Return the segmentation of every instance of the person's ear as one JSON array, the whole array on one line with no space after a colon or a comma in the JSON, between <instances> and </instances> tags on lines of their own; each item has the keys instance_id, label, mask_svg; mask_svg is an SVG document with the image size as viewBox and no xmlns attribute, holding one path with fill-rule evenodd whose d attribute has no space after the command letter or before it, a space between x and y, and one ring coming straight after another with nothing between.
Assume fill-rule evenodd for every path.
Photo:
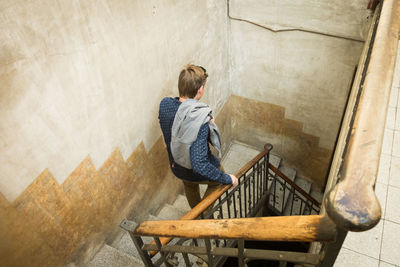
<instances>
[{"instance_id":1,"label":"person's ear","mask_svg":"<svg viewBox=\"0 0 400 267\"><path fill-rule=\"evenodd\" d=\"M204 86L202 85L198 90L196 95L195 98L195 99L200 100L204 93Z\"/></svg>"},{"instance_id":2,"label":"person's ear","mask_svg":"<svg viewBox=\"0 0 400 267\"><path fill-rule=\"evenodd\" d=\"M204 92L204 85L202 85L199 89L198 91L201 93L202 96Z\"/></svg>"}]
</instances>

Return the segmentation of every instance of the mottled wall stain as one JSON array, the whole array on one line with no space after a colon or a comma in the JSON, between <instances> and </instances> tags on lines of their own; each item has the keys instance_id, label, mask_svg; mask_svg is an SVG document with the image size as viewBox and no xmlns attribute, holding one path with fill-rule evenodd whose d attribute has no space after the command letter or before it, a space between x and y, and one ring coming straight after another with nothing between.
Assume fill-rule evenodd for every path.
<instances>
[{"instance_id":1,"label":"mottled wall stain","mask_svg":"<svg viewBox=\"0 0 400 267\"><path fill-rule=\"evenodd\" d=\"M171 203L182 190L181 182L173 176L169 169L168 158L163 140L161 136L147 153L142 142L125 162L118 148L97 171L89 157L82 161L61 186L47 169L11 204L0 194L0 237L1 241L0 250L0 266L60 266L71 261L80 262L87 262L103 243L112 241L119 230L118 226L121 220L127 217L138 221L142 220L147 213L156 211L165 203Z\"/></svg>"},{"instance_id":2,"label":"mottled wall stain","mask_svg":"<svg viewBox=\"0 0 400 267\"><path fill-rule=\"evenodd\" d=\"M13 203L9 203L4 196L0 195L0 266L57 266L71 261L80 262L87 262L101 246L104 242L111 242L119 230L118 225L123 218L129 218L140 222L149 213L155 214L165 202L171 203L182 190L181 182L173 176L169 169L168 156L161 136L147 153L142 142L125 161L118 147L97 171L90 157L85 158L60 186L47 168ZM224 153L233 139L261 148L268 142L274 145L274 151L284 158L285 163L297 168L300 173L322 185L328 165L331 151L318 147L319 138L302 132L303 123L285 118L285 109L279 106L232 95L217 116L216 121L221 131Z\"/></svg>"},{"instance_id":3,"label":"mottled wall stain","mask_svg":"<svg viewBox=\"0 0 400 267\"><path fill-rule=\"evenodd\" d=\"M274 146L273 152L282 156L284 163L297 169L299 175L306 177L314 181L321 188L324 184L330 161L332 150L319 147L319 137L308 134L303 132L303 123L298 121L285 118L285 107L233 95L229 99L226 105L231 107L230 117L232 118L232 127L233 139L256 147L262 148L265 143L270 143Z\"/></svg>"}]
</instances>

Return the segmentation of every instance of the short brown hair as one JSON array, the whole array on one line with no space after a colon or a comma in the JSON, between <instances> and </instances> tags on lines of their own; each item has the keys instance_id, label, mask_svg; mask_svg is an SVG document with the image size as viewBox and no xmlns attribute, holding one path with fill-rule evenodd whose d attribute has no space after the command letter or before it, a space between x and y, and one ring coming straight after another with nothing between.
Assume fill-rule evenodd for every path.
<instances>
[{"instance_id":1,"label":"short brown hair","mask_svg":"<svg viewBox=\"0 0 400 267\"><path fill-rule=\"evenodd\" d=\"M178 82L179 96L182 97L194 98L201 86L205 85L208 75L204 67L188 64L184 68L180 73Z\"/></svg>"}]
</instances>

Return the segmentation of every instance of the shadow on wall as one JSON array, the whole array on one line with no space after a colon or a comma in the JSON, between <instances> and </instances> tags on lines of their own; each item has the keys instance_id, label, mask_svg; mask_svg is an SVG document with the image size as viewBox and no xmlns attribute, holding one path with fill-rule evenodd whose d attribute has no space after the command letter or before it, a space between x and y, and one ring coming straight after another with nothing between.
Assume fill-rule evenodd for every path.
<instances>
[{"instance_id":1,"label":"shadow on wall","mask_svg":"<svg viewBox=\"0 0 400 267\"><path fill-rule=\"evenodd\" d=\"M172 174L169 170L168 159L163 140L161 136L151 150L147 153L142 142L125 162L120 152L117 148L100 169L96 170L89 157L84 160L72 173L62 185L58 185L50 172L46 170L11 204L0 193L0 234L1 238L0 247L0 266L59 266L70 261L85 262L91 257L102 244L115 237L119 230L118 226L121 220L126 217L139 221L149 212L153 212L166 202L171 203L182 190L181 183Z\"/></svg>"},{"instance_id":2,"label":"shadow on wall","mask_svg":"<svg viewBox=\"0 0 400 267\"><path fill-rule=\"evenodd\" d=\"M161 136L148 153L142 142L125 162L120 152L117 148L100 169L96 170L88 156L71 174L62 185L58 185L51 173L47 169L11 204L0 193L0 266L59 266L72 261L79 263L87 262L105 242L111 241L119 231L119 223L124 217L140 222L148 213L153 213L166 202L171 203L182 190L182 184L170 173L168 159L163 138ZM285 109L279 106L232 95L217 116L216 120L221 131L223 152L227 150L233 139L262 149L266 142L274 144L274 152L281 155L287 163L297 168L299 173L311 179L322 187L332 151L318 146L319 138L302 132L302 123L284 118Z\"/></svg>"},{"instance_id":3,"label":"shadow on wall","mask_svg":"<svg viewBox=\"0 0 400 267\"><path fill-rule=\"evenodd\" d=\"M321 189L324 185L326 175L329 167L332 150L319 147L319 137L308 134L303 132L303 123L298 121L285 118L285 108L281 106L232 95L225 105L231 119L232 129L232 139L262 149L265 143L270 143L274 146L272 153L278 154L284 159L284 163L297 169L299 175L308 178L317 184Z\"/></svg>"}]
</instances>

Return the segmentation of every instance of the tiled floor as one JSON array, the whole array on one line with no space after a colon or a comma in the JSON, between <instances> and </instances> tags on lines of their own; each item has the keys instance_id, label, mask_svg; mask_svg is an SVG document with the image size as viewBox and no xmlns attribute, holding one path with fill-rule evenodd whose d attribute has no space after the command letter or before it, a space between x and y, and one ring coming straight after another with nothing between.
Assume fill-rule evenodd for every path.
<instances>
[{"instance_id":1,"label":"tiled floor","mask_svg":"<svg viewBox=\"0 0 400 267\"><path fill-rule=\"evenodd\" d=\"M399 97L400 77L400 57L398 56L390 99L385 132L379 169L375 191L382 208L382 218L378 225L369 231L359 233L353 232L349 232L335 263L334 267L351 267L356 266L381 267L400 266L400 101Z\"/></svg>"}]
</instances>

